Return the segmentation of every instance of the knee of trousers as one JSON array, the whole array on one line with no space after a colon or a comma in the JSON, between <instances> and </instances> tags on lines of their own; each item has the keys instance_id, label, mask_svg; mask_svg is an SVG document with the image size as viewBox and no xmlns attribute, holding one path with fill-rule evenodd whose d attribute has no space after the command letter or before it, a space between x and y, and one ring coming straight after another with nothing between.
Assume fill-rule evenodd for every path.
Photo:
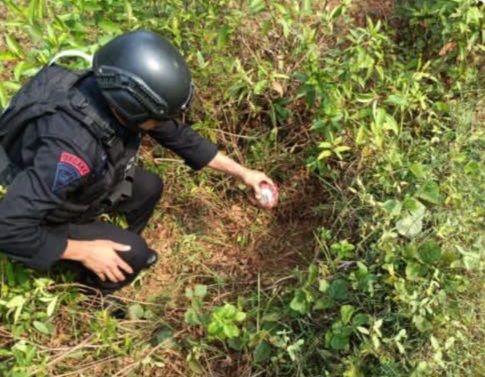
<instances>
[{"instance_id":1,"label":"knee of trousers","mask_svg":"<svg viewBox=\"0 0 485 377\"><path fill-rule=\"evenodd\" d=\"M160 176L157 175L152 173L148 173L146 183L147 190L149 194L150 197L157 201L161 198L163 192L164 186L163 180L162 180Z\"/></svg>"},{"instance_id":2,"label":"knee of trousers","mask_svg":"<svg viewBox=\"0 0 485 377\"><path fill-rule=\"evenodd\" d=\"M146 242L143 238L133 233L129 240L125 243L131 246L131 249L128 251L122 251L118 252L119 256L127 263L131 266L135 274L139 272L146 267L146 263L148 258L150 254L150 251Z\"/></svg>"}]
</instances>

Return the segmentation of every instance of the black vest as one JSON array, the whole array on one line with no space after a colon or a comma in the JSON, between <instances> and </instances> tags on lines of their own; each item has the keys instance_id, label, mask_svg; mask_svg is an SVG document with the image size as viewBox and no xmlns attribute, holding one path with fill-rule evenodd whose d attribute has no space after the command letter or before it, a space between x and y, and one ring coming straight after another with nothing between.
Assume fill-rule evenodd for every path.
<instances>
[{"instance_id":1,"label":"black vest","mask_svg":"<svg viewBox=\"0 0 485 377\"><path fill-rule=\"evenodd\" d=\"M55 64L43 67L12 99L8 107L0 116L0 144L8 154L9 150L17 139L22 135L24 128L40 117L61 111L79 121L103 146L107 154L106 167L102 175L90 177L87 184L74 192L70 193L66 201L58 208L47 215L46 222L62 223L71 222L80 223L90 221L103 212L107 210L119 201L131 195L131 184L133 179L136 156L140 143L140 135L132 139L125 145L110 124L101 118L81 91L74 87L78 82L88 75L91 71L71 71ZM17 172L14 166L9 171L11 181Z\"/></svg>"}]
</instances>

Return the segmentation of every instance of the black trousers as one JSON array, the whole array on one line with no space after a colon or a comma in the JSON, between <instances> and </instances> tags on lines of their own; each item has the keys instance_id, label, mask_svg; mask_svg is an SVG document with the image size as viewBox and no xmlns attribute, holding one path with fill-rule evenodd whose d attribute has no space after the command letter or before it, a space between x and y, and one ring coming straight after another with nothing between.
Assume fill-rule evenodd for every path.
<instances>
[{"instance_id":1,"label":"black trousers","mask_svg":"<svg viewBox=\"0 0 485 377\"><path fill-rule=\"evenodd\" d=\"M128 200L121 202L113 208L113 212L124 214L129 227L126 231L112 224L99 221L85 224L69 224L68 238L75 240L108 240L132 246L130 251L117 253L132 267L134 273L126 275L125 281L116 283L107 280L103 282L96 274L78 262L62 262L74 271L77 280L81 283L100 290L104 294L109 294L132 282L143 269L149 266L154 257L153 252L140 234L148 222L163 192L163 183L160 177L141 168L137 168L135 172L132 195Z\"/></svg>"}]
</instances>

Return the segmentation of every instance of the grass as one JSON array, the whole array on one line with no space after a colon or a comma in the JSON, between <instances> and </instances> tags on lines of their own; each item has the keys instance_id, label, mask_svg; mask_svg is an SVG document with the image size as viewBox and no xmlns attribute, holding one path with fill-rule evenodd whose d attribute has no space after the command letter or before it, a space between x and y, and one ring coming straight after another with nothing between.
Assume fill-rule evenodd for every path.
<instances>
[{"instance_id":1,"label":"grass","mask_svg":"<svg viewBox=\"0 0 485 377\"><path fill-rule=\"evenodd\" d=\"M40 376L333 376L358 377L485 376L481 346L484 340L483 217L484 164L483 101L483 8L470 1L407 1L400 5L390 1L271 2L254 0L248 3L169 0L165 2L85 1L65 5L56 1L4 2L1 14L4 32L0 93L2 104L42 64L59 50L76 47L93 52L96 46L122 30L140 27L151 28L169 36L184 51L194 72L198 93L191 116L194 126L240 162L267 172L281 184L281 205L273 212L262 211L249 202L250 193L230 178L210 172L193 173L172 154L147 141L140 153L146 168L163 174L165 194L144 234L151 246L160 252L160 262L117 295L130 308L127 320L115 320L101 306L102 297L84 297L66 274L43 275L2 259L0 266L0 373L7 377Z\"/></svg>"}]
</instances>

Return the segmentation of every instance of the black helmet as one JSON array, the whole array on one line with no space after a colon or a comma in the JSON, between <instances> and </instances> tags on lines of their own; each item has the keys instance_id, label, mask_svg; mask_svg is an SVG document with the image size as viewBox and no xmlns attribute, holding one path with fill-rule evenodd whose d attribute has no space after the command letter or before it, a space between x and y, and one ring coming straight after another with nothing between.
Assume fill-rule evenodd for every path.
<instances>
[{"instance_id":1,"label":"black helmet","mask_svg":"<svg viewBox=\"0 0 485 377\"><path fill-rule=\"evenodd\" d=\"M176 48L168 41L155 33L147 31L135 31L118 36L99 49L94 56L93 65L95 76L104 96L117 113L125 120L128 126L134 127L149 119L166 119L186 110L190 104L194 89L189 69L184 59Z\"/></svg>"}]
</instances>

